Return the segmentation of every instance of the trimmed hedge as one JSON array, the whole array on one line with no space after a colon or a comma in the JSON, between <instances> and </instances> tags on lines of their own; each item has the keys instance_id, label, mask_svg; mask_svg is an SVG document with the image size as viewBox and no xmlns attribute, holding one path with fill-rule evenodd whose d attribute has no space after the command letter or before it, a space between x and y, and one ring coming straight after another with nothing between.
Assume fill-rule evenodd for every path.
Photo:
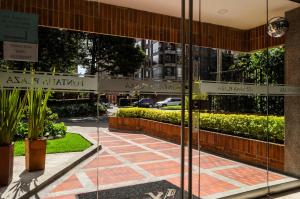
<instances>
[{"instance_id":1,"label":"trimmed hedge","mask_svg":"<svg viewBox=\"0 0 300 199\"><path fill-rule=\"evenodd\" d=\"M202 130L207 130L249 138L254 139L279 143L284 143L284 117L272 116L260 116L256 115L236 114L226 114L204 113L194 113L194 124L200 122L200 126ZM179 125L181 121L180 117L181 115L180 111L166 111L153 109L139 108L121 108L117 113L116 117L142 118L152 120ZM185 123L187 126L188 121L187 114L185 116Z\"/></svg>"}]
</instances>

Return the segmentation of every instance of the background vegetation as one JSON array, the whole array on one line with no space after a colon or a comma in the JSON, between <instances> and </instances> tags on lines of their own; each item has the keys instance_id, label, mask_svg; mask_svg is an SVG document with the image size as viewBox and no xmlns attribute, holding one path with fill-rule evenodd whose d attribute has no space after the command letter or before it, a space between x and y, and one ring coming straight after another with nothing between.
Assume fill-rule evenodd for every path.
<instances>
[{"instance_id":1,"label":"background vegetation","mask_svg":"<svg viewBox=\"0 0 300 199\"><path fill-rule=\"evenodd\" d=\"M249 138L278 143L284 143L284 118L277 116L261 116L257 115L235 114L226 114L204 113L194 112L194 124L199 124L201 129L207 130ZM154 109L140 108L121 108L117 113L117 117L137 118L141 118L148 119L156 121L180 125L181 121L180 119L181 114L180 111L167 111ZM187 126L188 122L187 115L186 113L185 123Z\"/></svg>"},{"instance_id":2,"label":"background vegetation","mask_svg":"<svg viewBox=\"0 0 300 199\"><path fill-rule=\"evenodd\" d=\"M230 71L222 74L222 81L251 83L258 84L267 84L267 80L270 85L275 84L284 84L284 55L285 51L283 47L277 47L268 50L268 52L265 50L252 53L239 53L234 56L233 59L229 59L223 60L223 70ZM284 96L269 96L268 98L265 96L209 96L210 104L210 110L239 113L247 113L266 114L268 109L268 114L279 115L284 115ZM267 99L268 101L268 107L267 104Z\"/></svg>"}]
</instances>

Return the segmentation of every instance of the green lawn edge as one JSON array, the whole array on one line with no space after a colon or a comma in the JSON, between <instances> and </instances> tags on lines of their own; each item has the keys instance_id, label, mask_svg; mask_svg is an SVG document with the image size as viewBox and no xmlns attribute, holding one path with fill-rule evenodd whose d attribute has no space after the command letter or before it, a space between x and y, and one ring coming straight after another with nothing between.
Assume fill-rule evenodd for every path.
<instances>
[{"instance_id":1,"label":"green lawn edge","mask_svg":"<svg viewBox=\"0 0 300 199\"><path fill-rule=\"evenodd\" d=\"M57 153L76 152L80 152L85 150L91 146L92 146L92 143L79 134L75 133L67 133L65 137L51 140L47 140L47 144L46 153L49 154ZM14 144L14 156L24 156L25 154L25 150L24 141L16 141Z\"/></svg>"}]
</instances>

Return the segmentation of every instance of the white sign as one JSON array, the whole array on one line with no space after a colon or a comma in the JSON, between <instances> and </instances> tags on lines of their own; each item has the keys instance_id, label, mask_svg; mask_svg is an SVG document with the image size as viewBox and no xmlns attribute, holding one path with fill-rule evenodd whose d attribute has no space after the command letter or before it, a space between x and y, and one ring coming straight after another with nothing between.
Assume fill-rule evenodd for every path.
<instances>
[{"instance_id":1,"label":"white sign","mask_svg":"<svg viewBox=\"0 0 300 199\"><path fill-rule=\"evenodd\" d=\"M15 88L26 89L30 87L47 89L50 88L54 91L80 92L97 92L97 80L96 76L86 76L84 77L68 75L57 74L53 75L49 74L34 74L17 72L13 72L9 71L10 72L0 72L0 87L9 88Z\"/></svg>"},{"instance_id":2,"label":"white sign","mask_svg":"<svg viewBox=\"0 0 300 199\"><path fill-rule=\"evenodd\" d=\"M146 81L127 79L99 79L99 92L107 93L112 92L132 93L136 93L143 94L141 93L164 94L180 94L181 92L181 83L179 82L156 81L150 81L144 80Z\"/></svg>"},{"instance_id":3,"label":"white sign","mask_svg":"<svg viewBox=\"0 0 300 199\"><path fill-rule=\"evenodd\" d=\"M24 61L33 62L37 62L38 60L38 44L32 44L13 42L9 42L5 41L3 45L4 56L4 60Z\"/></svg>"},{"instance_id":4,"label":"white sign","mask_svg":"<svg viewBox=\"0 0 300 199\"><path fill-rule=\"evenodd\" d=\"M235 83L229 82L225 82L205 81L201 81L200 85L200 89L202 93L203 92L213 95L300 95L300 87L287 86L281 85L271 85L267 86L267 85L245 84L239 82Z\"/></svg>"}]
</instances>

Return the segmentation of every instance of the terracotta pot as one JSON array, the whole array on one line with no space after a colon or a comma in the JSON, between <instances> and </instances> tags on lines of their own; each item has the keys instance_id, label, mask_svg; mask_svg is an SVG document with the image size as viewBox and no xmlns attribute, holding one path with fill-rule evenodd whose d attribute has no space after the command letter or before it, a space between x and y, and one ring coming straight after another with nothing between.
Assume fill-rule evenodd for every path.
<instances>
[{"instance_id":1,"label":"terracotta pot","mask_svg":"<svg viewBox=\"0 0 300 199\"><path fill-rule=\"evenodd\" d=\"M12 181L13 171L13 167L14 149L14 145L12 144L8 146L0 146L0 182L0 186L6 186Z\"/></svg>"},{"instance_id":2,"label":"terracotta pot","mask_svg":"<svg viewBox=\"0 0 300 199\"><path fill-rule=\"evenodd\" d=\"M30 140L26 138L25 141L25 160L26 170L29 171L33 171L44 170L45 168L46 148L46 139Z\"/></svg>"}]
</instances>

